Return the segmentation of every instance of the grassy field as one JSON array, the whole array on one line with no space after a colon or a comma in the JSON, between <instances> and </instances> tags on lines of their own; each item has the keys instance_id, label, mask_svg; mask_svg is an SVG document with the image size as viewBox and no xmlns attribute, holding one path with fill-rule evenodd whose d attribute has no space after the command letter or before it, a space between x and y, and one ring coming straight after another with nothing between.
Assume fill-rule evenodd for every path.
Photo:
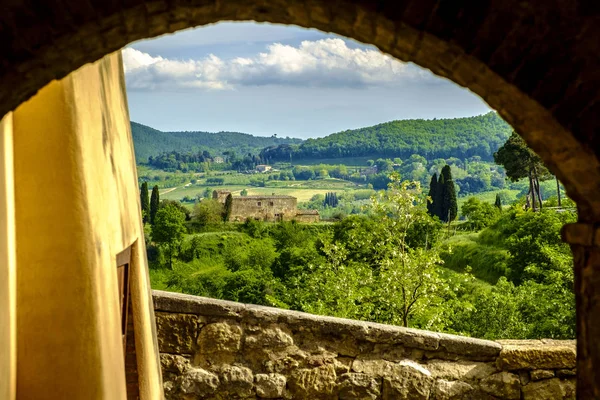
<instances>
[{"instance_id":1,"label":"grassy field","mask_svg":"<svg viewBox=\"0 0 600 400\"><path fill-rule=\"evenodd\" d=\"M243 189L247 190L249 195L287 195L296 197L300 203L308 201L316 194L325 194L332 191L338 192L348 190L361 189L362 187L351 182L335 179L322 179L324 180L304 181L268 181L265 187L258 187L243 185L192 185L162 190L161 199L180 200L185 197L195 198L199 195L202 196L208 187L212 190L227 190L232 192L234 196L238 196Z\"/></svg>"},{"instance_id":2,"label":"grassy field","mask_svg":"<svg viewBox=\"0 0 600 400\"><path fill-rule=\"evenodd\" d=\"M507 250L496 246L492 244L483 244L479 237L480 233L458 234L444 241L441 256L444 261L444 267L463 274L469 266L473 275L477 278L490 284L495 284L500 276L506 275L506 261L509 256Z\"/></svg>"},{"instance_id":3,"label":"grassy field","mask_svg":"<svg viewBox=\"0 0 600 400\"><path fill-rule=\"evenodd\" d=\"M367 167L367 160L375 160L380 157L348 157L344 158L330 158L308 159L304 159L296 161L293 161L293 165L298 165L302 166L307 165L316 165L321 164L336 165L340 165L342 164L351 167L355 166L360 167Z\"/></svg>"},{"instance_id":4,"label":"grassy field","mask_svg":"<svg viewBox=\"0 0 600 400\"><path fill-rule=\"evenodd\" d=\"M504 205L508 205L517 200L517 195L520 191L519 190L503 189L504 190L489 191L463 197L459 197L457 200L458 207L460 212L462 205L471 197L476 197L481 201L489 203L494 204L497 193L502 192L506 194L508 201L504 200Z\"/></svg>"}]
</instances>

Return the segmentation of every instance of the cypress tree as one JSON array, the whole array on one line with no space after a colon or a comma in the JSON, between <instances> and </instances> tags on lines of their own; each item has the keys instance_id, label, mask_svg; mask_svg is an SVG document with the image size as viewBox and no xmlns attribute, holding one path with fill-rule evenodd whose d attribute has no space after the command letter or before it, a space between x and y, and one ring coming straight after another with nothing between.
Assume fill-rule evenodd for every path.
<instances>
[{"instance_id":1,"label":"cypress tree","mask_svg":"<svg viewBox=\"0 0 600 400\"><path fill-rule=\"evenodd\" d=\"M501 212L502 208L502 204L501 199L499 195L499 193L496 194L495 204L494 204L496 208L498 208Z\"/></svg>"},{"instance_id":2,"label":"cypress tree","mask_svg":"<svg viewBox=\"0 0 600 400\"><path fill-rule=\"evenodd\" d=\"M232 203L233 199L231 194L229 194L226 198L224 206L223 215L223 220L224 222L228 222L230 218L232 209Z\"/></svg>"},{"instance_id":3,"label":"cypress tree","mask_svg":"<svg viewBox=\"0 0 600 400\"><path fill-rule=\"evenodd\" d=\"M432 200L427 202L427 211L429 215L433 216L437 215L435 213L435 206L434 201L435 203L437 193L438 183L437 173L434 173L431 178L430 184L429 187L428 197Z\"/></svg>"},{"instance_id":4,"label":"cypress tree","mask_svg":"<svg viewBox=\"0 0 600 400\"><path fill-rule=\"evenodd\" d=\"M452 177L450 165L447 165L442 168L441 176L442 175L444 179L444 183L442 211L443 214L441 219L445 222L449 222L454 220L457 216L457 206L456 193Z\"/></svg>"},{"instance_id":5,"label":"cypress tree","mask_svg":"<svg viewBox=\"0 0 600 400\"><path fill-rule=\"evenodd\" d=\"M148 186L147 182L143 182L141 188L140 198L142 215L144 224L145 223L147 223L149 218L150 212L150 208L148 190Z\"/></svg>"},{"instance_id":6,"label":"cypress tree","mask_svg":"<svg viewBox=\"0 0 600 400\"><path fill-rule=\"evenodd\" d=\"M440 220L445 221L444 213L444 205L445 189L446 189L444 176L440 173L438 180L433 207L434 215L438 217ZM445 214L447 217L447 212Z\"/></svg>"},{"instance_id":7,"label":"cypress tree","mask_svg":"<svg viewBox=\"0 0 600 400\"><path fill-rule=\"evenodd\" d=\"M156 213L158 212L160 200L159 197L159 190L157 185L155 185L152 190L152 192L150 202L150 223L154 225Z\"/></svg>"}]
</instances>

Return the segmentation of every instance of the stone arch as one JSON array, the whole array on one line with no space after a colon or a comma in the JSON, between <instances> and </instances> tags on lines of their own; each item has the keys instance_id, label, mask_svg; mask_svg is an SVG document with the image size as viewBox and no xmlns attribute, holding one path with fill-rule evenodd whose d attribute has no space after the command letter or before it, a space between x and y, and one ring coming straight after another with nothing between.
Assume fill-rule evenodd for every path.
<instances>
[{"instance_id":1,"label":"stone arch","mask_svg":"<svg viewBox=\"0 0 600 400\"><path fill-rule=\"evenodd\" d=\"M12 110L48 83L133 41L196 26L222 21L254 20L310 27L336 33L375 45L383 51L401 60L412 61L477 93L518 131L564 183L568 194L578 202L581 223L565 232L566 238L574 244L577 276L579 348L581 364L588 372L580 370L580 388L587 387L600 391L592 382L598 382L600 367L600 344L589 344L600 331L600 324L592 320L595 311L600 311L600 306L592 302L600 290L600 280L589 271L600 259L594 244L600 242L595 235L595 222L600 220L600 142L600 82L598 53L600 49L600 3L589 0L570 1L556 0L487 0L468 2L429 0L184 0L129 0L125 1L45 0L37 3L15 2L4 5L0 21L1 50L3 55L0 68L0 116Z\"/></svg>"}]
</instances>

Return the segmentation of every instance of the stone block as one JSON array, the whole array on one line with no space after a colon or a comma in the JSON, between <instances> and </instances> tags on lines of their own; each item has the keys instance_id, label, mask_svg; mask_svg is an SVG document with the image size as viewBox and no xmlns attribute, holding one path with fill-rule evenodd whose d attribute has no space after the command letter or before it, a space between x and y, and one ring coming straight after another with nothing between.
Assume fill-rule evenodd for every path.
<instances>
[{"instance_id":1,"label":"stone block","mask_svg":"<svg viewBox=\"0 0 600 400\"><path fill-rule=\"evenodd\" d=\"M217 375L200 368L195 368L187 371L182 377L180 385L181 392L185 394L204 396L214 393L217 389L219 385L219 379Z\"/></svg>"},{"instance_id":2,"label":"stone block","mask_svg":"<svg viewBox=\"0 0 600 400\"><path fill-rule=\"evenodd\" d=\"M270 374L257 374L255 377L255 384L256 394L261 398L271 399L280 398L284 396L286 385L286 377L279 374L272 373Z\"/></svg>"},{"instance_id":3,"label":"stone block","mask_svg":"<svg viewBox=\"0 0 600 400\"><path fill-rule=\"evenodd\" d=\"M572 369L561 369L556 371L556 375L558 378L565 379L572 378L576 376L576 368Z\"/></svg>"},{"instance_id":4,"label":"stone block","mask_svg":"<svg viewBox=\"0 0 600 400\"><path fill-rule=\"evenodd\" d=\"M533 370L529 373L532 381L537 381L545 379L553 378L555 375L553 370Z\"/></svg>"},{"instance_id":5,"label":"stone block","mask_svg":"<svg viewBox=\"0 0 600 400\"><path fill-rule=\"evenodd\" d=\"M190 362L188 359L178 355L166 354L160 354L160 361L162 370L166 372L170 372L175 374L179 376L185 373L189 369L191 368Z\"/></svg>"},{"instance_id":6,"label":"stone block","mask_svg":"<svg viewBox=\"0 0 600 400\"><path fill-rule=\"evenodd\" d=\"M248 335L245 339L245 347L249 349L263 349L271 352L287 348L288 346L292 346L294 342L291 336L283 331L278 327L272 327L261 330L258 334L252 335Z\"/></svg>"},{"instance_id":7,"label":"stone block","mask_svg":"<svg viewBox=\"0 0 600 400\"><path fill-rule=\"evenodd\" d=\"M189 314L156 312L157 341L160 353L185 354L193 354L194 350L194 343L197 333L199 323L197 315Z\"/></svg>"},{"instance_id":8,"label":"stone block","mask_svg":"<svg viewBox=\"0 0 600 400\"><path fill-rule=\"evenodd\" d=\"M197 354L196 361L200 364L218 365L232 363L240 349L243 330L240 326L234 323L233 324L222 322L205 325L201 330L197 342L199 350Z\"/></svg>"},{"instance_id":9,"label":"stone block","mask_svg":"<svg viewBox=\"0 0 600 400\"><path fill-rule=\"evenodd\" d=\"M491 395L508 400L519 400L521 396L521 387L519 378L517 375L507 372L499 372L482 380L479 385L481 390Z\"/></svg>"},{"instance_id":10,"label":"stone block","mask_svg":"<svg viewBox=\"0 0 600 400\"><path fill-rule=\"evenodd\" d=\"M339 400L374 400L379 397L381 390L379 381L372 376L360 373L348 373L340 376L338 389L339 391Z\"/></svg>"},{"instance_id":11,"label":"stone block","mask_svg":"<svg viewBox=\"0 0 600 400\"><path fill-rule=\"evenodd\" d=\"M226 366L221 369L221 385L219 391L222 392L226 392L232 397L236 396L243 398L249 397L252 393L254 384L254 377L252 372L249 368L237 366Z\"/></svg>"},{"instance_id":12,"label":"stone block","mask_svg":"<svg viewBox=\"0 0 600 400\"><path fill-rule=\"evenodd\" d=\"M576 349L574 345L568 344L546 344L536 341L530 343L516 344L505 344L497 360L497 365L500 370L512 370L527 369L531 370L538 369L563 369L574 368L576 364Z\"/></svg>"},{"instance_id":13,"label":"stone block","mask_svg":"<svg viewBox=\"0 0 600 400\"><path fill-rule=\"evenodd\" d=\"M433 399L438 400L470 400L474 397L471 396L475 389L470 385L464 382L458 381L450 381L439 379L434 383L433 390Z\"/></svg>"},{"instance_id":14,"label":"stone block","mask_svg":"<svg viewBox=\"0 0 600 400\"><path fill-rule=\"evenodd\" d=\"M289 380L289 390L293 398L306 399L319 398L325 396L333 396L337 377L333 365L327 365L316 368L308 369L299 369L292 372L292 376Z\"/></svg>"},{"instance_id":15,"label":"stone block","mask_svg":"<svg viewBox=\"0 0 600 400\"><path fill-rule=\"evenodd\" d=\"M398 399L415 400L425 400L429 398L434 380L430 372L421 365L415 362L406 360L399 363L393 375L383 379L383 400L394 400Z\"/></svg>"},{"instance_id":16,"label":"stone block","mask_svg":"<svg viewBox=\"0 0 600 400\"><path fill-rule=\"evenodd\" d=\"M474 338L445 334L439 334L440 338L440 347L451 353L459 354L463 356L482 357L496 357L501 351L502 347L499 343L492 341Z\"/></svg>"},{"instance_id":17,"label":"stone block","mask_svg":"<svg viewBox=\"0 0 600 400\"><path fill-rule=\"evenodd\" d=\"M536 382L532 382L524 387L523 388L523 400L537 400L541 399L548 400L552 400L575 399L575 387L574 383L567 381L562 381L557 378L553 378Z\"/></svg>"},{"instance_id":18,"label":"stone block","mask_svg":"<svg viewBox=\"0 0 600 400\"><path fill-rule=\"evenodd\" d=\"M486 363L463 361L452 361L432 360L427 362L426 367L432 374L436 378L451 380L481 380L497 372L497 370L493 363Z\"/></svg>"}]
</instances>

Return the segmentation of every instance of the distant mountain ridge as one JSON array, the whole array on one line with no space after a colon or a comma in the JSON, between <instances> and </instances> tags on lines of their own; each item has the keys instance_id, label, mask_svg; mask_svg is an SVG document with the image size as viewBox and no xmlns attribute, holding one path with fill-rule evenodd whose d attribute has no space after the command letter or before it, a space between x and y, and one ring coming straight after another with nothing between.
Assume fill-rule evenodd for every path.
<instances>
[{"instance_id":1,"label":"distant mountain ridge","mask_svg":"<svg viewBox=\"0 0 600 400\"><path fill-rule=\"evenodd\" d=\"M293 138L261 137L239 132L164 132L132 121L131 125L137 162L146 162L150 156L155 156L173 151L187 153L207 150L213 155L218 155L226 151L233 151L239 156L247 154L260 155L263 162L315 160L316 159L342 159L348 157L396 158L407 159L413 154L418 154L429 160L454 157L462 159L477 156L486 161L492 161L494 152L506 141L512 131L511 127L494 112L473 117L425 120L419 119L390 121L373 126L339 132L321 138L304 140Z\"/></svg>"},{"instance_id":2,"label":"distant mountain ridge","mask_svg":"<svg viewBox=\"0 0 600 400\"><path fill-rule=\"evenodd\" d=\"M234 151L240 156L248 153L257 154L266 147L284 144L296 144L301 143L303 139L254 136L250 134L237 132L221 132L215 133L198 131L172 132L165 132L131 121L131 127L136 159L138 163L147 161L149 157L172 151L185 152L196 152L206 150L215 155L219 155L225 151Z\"/></svg>"},{"instance_id":3,"label":"distant mountain ridge","mask_svg":"<svg viewBox=\"0 0 600 400\"><path fill-rule=\"evenodd\" d=\"M263 159L269 161L295 161L352 157L395 158L407 159L413 154L418 154L429 160L454 157L462 159L477 156L487 161L493 161L493 154L507 139L512 131L511 127L493 111L483 115L463 118L426 120L418 119L392 121L368 127L335 133L322 138L308 139L300 144L282 144L266 148L260 153Z\"/></svg>"}]
</instances>

